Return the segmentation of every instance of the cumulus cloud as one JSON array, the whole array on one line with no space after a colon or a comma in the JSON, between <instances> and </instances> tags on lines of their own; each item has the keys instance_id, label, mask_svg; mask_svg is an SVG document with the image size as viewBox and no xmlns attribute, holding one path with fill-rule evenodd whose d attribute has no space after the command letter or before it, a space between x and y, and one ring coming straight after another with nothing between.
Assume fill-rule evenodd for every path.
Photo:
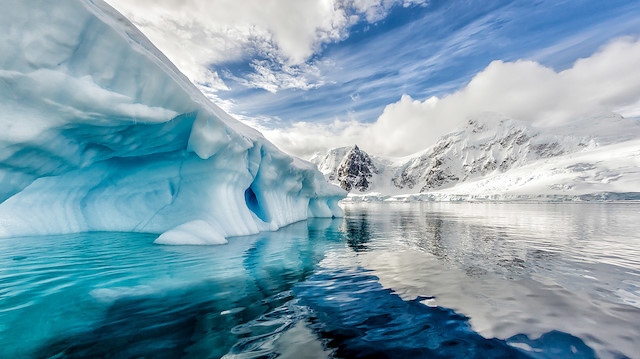
<instances>
[{"instance_id":1,"label":"cumulus cloud","mask_svg":"<svg viewBox=\"0 0 640 359\"><path fill-rule=\"evenodd\" d=\"M405 94L398 102L388 105L374 123L362 123L351 120L337 121L324 126L317 123L298 123L287 129L275 129L261 128L266 137L286 151L307 158L316 150L357 144L371 153L390 156L403 156L422 150L432 144L441 136L455 129L470 117L485 112L496 112L512 118L529 122L536 126L555 126L575 121L587 121L593 114L612 111L631 116L640 115L640 72L637 67L640 62L640 40L623 37L607 45L590 57L577 60L571 68L559 72L532 61L522 60L514 62L495 61L475 76L464 88L441 98L432 97L420 102Z\"/></svg>"},{"instance_id":2,"label":"cumulus cloud","mask_svg":"<svg viewBox=\"0 0 640 359\"><path fill-rule=\"evenodd\" d=\"M245 80L253 87L260 87L272 92L282 88L295 88L306 89L321 85L322 81L317 75L317 67L307 63L311 57L321 49L322 44L347 38L349 27L362 18L372 22L384 18L394 4L406 6L422 3L426 0L192 0L106 0L127 17L183 72L196 84L215 90L224 90L226 86L214 69L216 65L241 60L251 60L257 56L265 60L250 62L255 72Z\"/></svg>"}]
</instances>

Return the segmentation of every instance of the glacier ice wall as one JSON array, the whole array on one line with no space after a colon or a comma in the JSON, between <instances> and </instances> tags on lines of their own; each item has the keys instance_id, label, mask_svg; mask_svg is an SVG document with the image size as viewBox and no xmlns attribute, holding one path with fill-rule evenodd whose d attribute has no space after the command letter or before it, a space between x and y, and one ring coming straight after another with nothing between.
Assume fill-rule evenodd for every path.
<instances>
[{"instance_id":1,"label":"glacier ice wall","mask_svg":"<svg viewBox=\"0 0 640 359\"><path fill-rule=\"evenodd\" d=\"M158 50L125 18L101 0L11 0L4 3L0 18L0 237L67 233L85 231L131 231L161 233L158 243L224 243L226 237L274 229L311 216L342 216L337 203L345 194L342 190L326 183L314 165L291 157L281 152L258 132L240 123L213 104Z\"/></svg>"}]
</instances>

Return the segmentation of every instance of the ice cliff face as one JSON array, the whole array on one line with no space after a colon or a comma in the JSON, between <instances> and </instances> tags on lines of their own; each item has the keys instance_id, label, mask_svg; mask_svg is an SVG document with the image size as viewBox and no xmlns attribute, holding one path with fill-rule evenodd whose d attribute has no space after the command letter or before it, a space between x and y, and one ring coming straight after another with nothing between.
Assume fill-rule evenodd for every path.
<instances>
[{"instance_id":1,"label":"ice cliff face","mask_svg":"<svg viewBox=\"0 0 640 359\"><path fill-rule=\"evenodd\" d=\"M505 118L495 114L486 114L472 118L459 130L445 136L425 150L405 158L387 159L368 155L360 149L359 157L371 158L376 164L373 172L366 166L351 166L350 178L366 179L367 185L355 189L342 186L352 193L351 200L363 194L366 200L388 199L392 196L401 196L405 199L449 200L470 198L499 199L522 198L556 198L570 196L577 198L630 198L640 194L640 144L640 121L613 114L597 115L590 119L559 127L541 129L532 127L526 123ZM336 149L312 158L330 182L342 185L342 178L337 176L338 170L347 160L348 149ZM604 161L603 156L611 158Z\"/></svg>"},{"instance_id":2,"label":"ice cliff face","mask_svg":"<svg viewBox=\"0 0 640 359\"><path fill-rule=\"evenodd\" d=\"M37 1L16 0L4 5L0 20L0 237L92 231L131 231L163 233L157 241L163 243L223 243L226 237L274 229L311 216L341 216L337 203L345 192L326 182L312 164L285 155L254 130L238 122L208 100L126 19L101 0Z\"/></svg>"}]
</instances>

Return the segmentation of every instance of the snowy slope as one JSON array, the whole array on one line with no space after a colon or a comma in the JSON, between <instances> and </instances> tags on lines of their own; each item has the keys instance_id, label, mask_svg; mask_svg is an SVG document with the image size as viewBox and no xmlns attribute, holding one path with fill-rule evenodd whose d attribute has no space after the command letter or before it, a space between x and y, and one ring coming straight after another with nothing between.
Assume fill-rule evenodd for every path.
<instances>
[{"instance_id":1,"label":"snowy slope","mask_svg":"<svg viewBox=\"0 0 640 359\"><path fill-rule=\"evenodd\" d=\"M336 202L345 194L339 188L327 184L312 164L285 155L254 130L238 122L208 100L126 19L101 0L14 0L4 4L0 19L0 237L90 231L132 231L164 233L157 241L164 243L224 243L225 237L275 229L310 216L337 216L342 213Z\"/></svg>"},{"instance_id":2,"label":"snowy slope","mask_svg":"<svg viewBox=\"0 0 640 359\"><path fill-rule=\"evenodd\" d=\"M592 200L620 200L629 199L640 200L640 139L595 147L591 150L581 151L535 162L491 177L465 183L450 189L435 192L432 196L427 195L422 199L445 199L449 200L464 199L459 194L466 194L469 199L503 199Z\"/></svg>"},{"instance_id":3,"label":"snowy slope","mask_svg":"<svg viewBox=\"0 0 640 359\"><path fill-rule=\"evenodd\" d=\"M626 198L636 196L630 192L640 192L639 157L640 122L634 119L625 119L618 115L606 114L559 127L547 128L534 128L526 123L504 118L495 114L485 114L472 119L461 129L442 137L436 144L414 155L399 159L384 159L375 157L378 172L373 174L366 191L350 191L349 200L376 200L392 198L398 200L416 199L431 200L557 198L600 199ZM344 150L315 155L313 159L328 180L341 184L329 175L336 169L330 165L341 161L338 157Z\"/></svg>"}]
</instances>

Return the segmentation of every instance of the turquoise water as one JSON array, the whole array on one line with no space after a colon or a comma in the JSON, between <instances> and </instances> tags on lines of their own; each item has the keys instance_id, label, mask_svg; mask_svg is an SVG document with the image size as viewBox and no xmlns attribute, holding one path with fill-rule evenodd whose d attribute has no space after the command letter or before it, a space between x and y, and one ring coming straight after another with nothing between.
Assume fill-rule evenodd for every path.
<instances>
[{"instance_id":1,"label":"turquoise water","mask_svg":"<svg viewBox=\"0 0 640 359\"><path fill-rule=\"evenodd\" d=\"M0 239L0 358L126 358L137 357L162 358L254 358L398 357L461 358L543 358L640 357L640 204L522 204L416 203L345 205L345 219L316 219L291 225L276 232L230 239L228 245L206 247L153 245L156 235L128 233L95 233L45 237Z\"/></svg>"}]
</instances>

